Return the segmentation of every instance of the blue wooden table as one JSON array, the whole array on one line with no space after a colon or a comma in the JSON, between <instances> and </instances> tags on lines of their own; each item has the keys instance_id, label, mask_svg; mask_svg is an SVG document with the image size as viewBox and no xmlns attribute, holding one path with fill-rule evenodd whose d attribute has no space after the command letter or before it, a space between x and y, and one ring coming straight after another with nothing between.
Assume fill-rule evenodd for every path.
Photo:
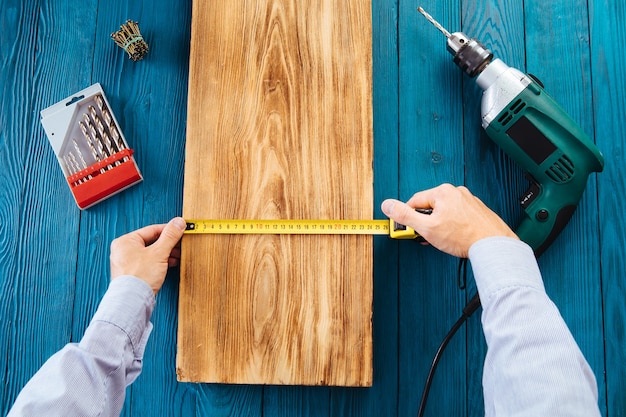
<instances>
[{"instance_id":1,"label":"blue wooden table","mask_svg":"<svg viewBox=\"0 0 626 417\"><path fill-rule=\"evenodd\" d=\"M69 342L79 340L108 285L108 248L112 238L147 224L166 221L181 212L184 156L191 0L98 1L94 0L0 0L0 184L0 411L5 415L22 386L50 355ZM604 173L592 176L572 222L540 260L548 293L554 299L596 375L602 413L613 416L626 416L626 327L624 195L626 88L621 40L626 38L626 2L603 0L498 0L425 0L420 4L451 31L461 30L480 39L508 64L535 74L597 144L607 159ZM442 338L474 291L471 274L465 292L456 287L457 260L428 247L376 237L374 293L374 385L367 389L314 387L234 386L177 383L175 372L178 270L171 270L153 316L154 329L146 351L143 375L128 390L124 416L414 416L430 361ZM514 226L523 214L516 201L528 185L521 171L494 146L479 127L479 89L452 64L442 35L417 13L417 1L372 0L374 53L375 217L383 218L378 206L385 197L409 198L413 192L445 182L464 184ZM101 83L144 175L144 182L84 212L76 207L39 121L39 111L95 82ZM479 416L483 414L481 376L485 345L477 313L448 346L435 378L427 416ZM108 36L129 18L138 21L151 50L145 60L134 64Z\"/></svg>"}]
</instances>

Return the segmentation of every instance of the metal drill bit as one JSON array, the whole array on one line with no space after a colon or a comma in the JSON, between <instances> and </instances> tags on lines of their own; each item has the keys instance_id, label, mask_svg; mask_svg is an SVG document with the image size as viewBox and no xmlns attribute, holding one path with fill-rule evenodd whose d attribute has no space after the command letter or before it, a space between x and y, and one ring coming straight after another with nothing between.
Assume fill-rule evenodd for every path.
<instances>
[{"instance_id":1,"label":"metal drill bit","mask_svg":"<svg viewBox=\"0 0 626 417\"><path fill-rule=\"evenodd\" d=\"M126 148L119 133L119 132L115 126L111 126L110 130L112 138L117 144L119 149L122 150Z\"/></svg>"},{"instance_id":2,"label":"metal drill bit","mask_svg":"<svg viewBox=\"0 0 626 417\"><path fill-rule=\"evenodd\" d=\"M70 157L66 154L63 158L67 171L70 175L68 176L70 176L76 173L76 172L71 161Z\"/></svg>"},{"instance_id":3,"label":"metal drill bit","mask_svg":"<svg viewBox=\"0 0 626 417\"><path fill-rule=\"evenodd\" d=\"M94 142L88 130L87 125L82 120L79 124L87 143L94 158L96 162L101 162L102 160L101 156L96 149ZM88 115L84 114L83 119L86 119L90 126L89 118ZM104 168L100 168L100 173L106 172Z\"/></svg>"},{"instance_id":4,"label":"metal drill bit","mask_svg":"<svg viewBox=\"0 0 626 417\"><path fill-rule=\"evenodd\" d=\"M89 144L90 141L90 137L86 126L84 122L80 120L79 125L81 130L84 136L84 137Z\"/></svg>"},{"instance_id":5,"label":"metal drill bit","mask_svg":"<svg viewBox=\"0 0 626 417\"><path fill-rule=\"evenodd\" d=\"M95 121L95 119L97 116L97 112L94 106L90 105L89 107L88 105L88 112L91 117L92 121Z\"/></svg>"},{"instance_id":6,"label":"metal drill bit","mask_svg":"<svg viewBox=\"0 0 626 417\"><path fill-rule=\"evenodd\" d=\"M77 174L79 171L80 173L80 167L73 153L71 151L68 155L71 162L75 169L75 173L73 174ZM83 182L82 178L77 181L79 184Z\"/></svg>"},{"instance_id":7,"label":"metal drill bit","mask_svg":"<svg viewBox=\"0 0 626 417\"><path fill-rule=\"evenodd\" d=\"M105 159L111 156L110 152L105 148L104 142L102 138L96 131L96 129L92 123L89 123L89 130L92 136L95 140L93 141L96 143L98 151L103 157ZM112 164L107 164L107 171L113 168Z\"/></svg>"},{"instance_id":8,"label":"metal drill bit","mask_svg":"<svg viewBox=\"0 0 626 417\"><path fill-rule=\"evenodd\" d=\"M110 137L106 131L102 131L102 136L103 140L106 145L111 151L111 155L115 155L118 151L116 145L111 141ZM118 160L116 160L114 164L116 166L118 166L122 163Z\"/></svg>"},{"instance_id":9,"label":"metal drill bit","mask_svg":"<svg viewBox=\"0 0 626 417\"><path fill-rule=\"evenodd\" d=\"M84 114L83 118L85 122L80 122L81 129L96 161L99 162L103 159L103 155L99 153L97 149L96 150L97 141L95 137L95 129L92 133L91 129L92 125L88 115Z\"/></svg>"},{"instance_id":10,"label":"metal drill bit","mask_svg":"<svg viewBox=\"0 0 626 417\"><path fill-rule=\"evenodd\" d=\"M95 98L96 103L104 120L104 125L102 124L102 120L95 115L95 122L100 133L106 144L110 149L112 154L119 152L121 149L116 141L112 141L109 134L105 131L108 129L111 134L113 129L117 135L113 121L113 119L107 107L102 96L98 94ZM120 161L116 161L114 166L118 166L122 163Z\"/></svg>"},{"instance_id":11,"label":"metal drill bit","mask_svg":"<svg viewBox=\"0 0 626 417\"><path fill-rule=\"evenodd\" d=\"M86 125L81 121L79 124L87 143L89 147L96 162L100 162L101 159L97 152L93 143L90 135L88 132Z\"/></svg>"},{"instance_id":12,"label":"metal drill bit","mask_svg":"<svg viewBox=\"0 0 626 417\"><path fill-rule=\"evenodd\" d=\"M85 159L76 139L72 139L76 151L81 161L82 165L82 169L87 169L88 165ZM92 179L92 175L88 175L86 179Z\"/></svg>"},{"instance_id":13,"label":"metal drill bit","mask_svg":"<svg viewBox=\"0 0 626 417\"><path fill-rule=\"evenodd\" d=\"M95 115L93 118L93 124L98 132L99 138L103 138L102 143L106 150L108 155L111 155L111 151L110 149L106 149L107 148L106 143L104 140L105 131L102 122L98 116L99 115Z\"/></svg>"},{"instance_id":14,"label":"metal drill bit","mask_svg":"<svg viewBox=\"0 0 626 417\"><path fill-rule=\"evenodd\" d=\"M418 11L431 23L439 30L448 38L450 38L452 34L448 31L438 22L420 6L419 8L418 6Z\"/></svg>"},{"instance_id":15,"label":"metal drill bit","mask_svg":"<svg viewBox=\"0 0 626 417\"><path fill-rule=\"evenodd\" d=\"M93 125L89 116L86 112L83 116L83 120L84 121L80 122L81 129L94 156L94 157L98 163L105 158L104 154L98 151L100 150L96 148L97 145L99 149L98 143Z\"/></svg>"},{"instance_id":16,"label":"metal drill bit","mask_svg":"<svg viewBox=\"0 0 626 417\"><path fill-rule=\"evenodd\" d=\"M490 63L493 57L493 53L475 39L471 39L465 34L461 32L450 33L431 16L419 6L418 11L425 16L427 20L431 23L447 37L447 49L454 57L453 62L460 68L471 77L474 77L481 73Z\"/></svg>"},{"instance_id":17,"label":"metal drill bit","mask_svg":"<svg viewBox=\"0 0 626 417\"><path fill-rule=\"evenodd\" d=\"M116 127L112 126L110 130L111 132L113 141L115 142L120 152L126 149L127 148L118 131ZM129 156L125 156L122 160L122 162L126 162L130 160Z\"/></svg>"},{"instance_id":18,"label":"metal drill bit","mask_svg":"<svg viewBox=\"0 0 626 417\"><path fill-rule=\"evenodd\" d=\"M105 130L108 129L109 134L104 140L110 140L110 143L115 153L119 152L127 148L122 138L110 112L102 102L103 107L101 109L102 118L104 121L105 127L104 125ZM129 157L124 157L122 161L125 162L129 160ZM106 135L101 135L104 137Z\"/></svg>"},{"instance_id":19,"label":"metal drill bit","mask_svg":"<svg viewBox=\"0 0 626 417\"><path fill-rule=\"evenodd\" d=\"M99 152L103 159L108 157L109 156L110 156L107 152L104 146L104 144L102 140L99 136L94 125L90 122L88 125L89 131L93 140L96 145Z\"/></svg>"},{"instance_id":20,"label":"metal drill bit","mask_svg":"<svg viewBox=\"0 0 626 417\"><path fill-rule=\"evenodd\" d=\"M67 155L69 161L73 168L73 175L77 174L80 170L80 168L73 153L70 151ZM83 183L83 181L80 177L78 180L73 183L74 185L78 185Z\"/></svg>"},{"instance_id":21,"label":"metal drill bit","mask_svg":"<svg viewBox=\"0 0 626 417\"><path fill-rule=\"evenodd\" d=\"M110 113L107 108L102 108L104 109L101 109L102 116L106 125L110 128L112 126L114 126L111 114Z\"/></svg>"},{"instance_id":22,"label":"metal drill bit","mask_svg":"<svg viewBox=\"0 0 626 417\"><path fill-rule=\"evenodd\" d=\"M104 131L104 127L98 116L96 109L93 105L88 106L88 111L91 118L90 130L93 136L97 143L99 142L98 146L100 151L104 158L111 156L112 152L109 148L108 150L102 138ZM95 130L95 129L97 129L97 134Z\"/></svg>"},{"instance_id":23,"label":"metal drill bit","mask_svg":"<svg viewBox=\"0 0 626 417\"><path fill-rule=\"evenodd\" d=\"M91 120L88 114L86 113L84 113L83 116L83 122L87 127L91 122Z\"/></svg>"},{"instance_id":24,"label":"metal drill bit","mask_svg":"<svg viewBox=\"0 0 626 417\"><path fill-rule=\"evenodd\" d=\"M93 124L89 126L93 135L99 143L99 149L104 152L102 156L109 157L116 152L111 145L111 142L106 132L105 127L100 119L94 106L89 106L88 109ZM97 133L94 131L93 126L95 126Z\"/></svg>"},{"instance_id":25,"label":"metal drill bit","mask_svg":"<svg viewBox=\"0 0 626 417\"><path fill-rule=\"evenodd\" d=\"M88 176L84 176L81 178L79 180L80 183L85 183L93 178L92 175L86 175ZM74 156L74 160L77 165L78 165L78 160L77 162Z\"/></svg>"},{"instance_id":26,"label":"metal drill bit","mask_svg":"<svg viewBox=\"0 0 626 417\"><path fill-rule=\"evenodd\" d=\"M101 112L103 112L106 108L103 97L102 96L98 94L95 98L96 103Z\"/></svg>"},{"instance_id":27,"label":"metal drill bit","mask_svg":"<svg viewBox=\"0 0 626 417\"><path fill-rule=\"evenodd\" d=\"M76 140L77 139L72 139L74 147L82 163L83 167L82 169L86 169L87 168L87 164L84 158L81 150Z\"/></svg>"},{"instance_id":28,"label":"metal drill bit","mask_svg":"<svg viewBox=\"0 0 626 417\"><path fill-rule=\"evenodd\" d=\"M102 116L106 125L107 126L114 145L118 152L126 148L124 143L114 122L110 112L106 108L102 110Z\"/></svg>"},{"instance_id":29,"label":"metal drill bit","mask_svg":"<svg viewBox=\"0 0 626 417\"><path fill-rule=\"evenodd\" d=\"M122 151L126 149L125 143L124 142L116 127L113 124L110 128L111 136L113 140L117 145L119 150ZM123 162L127 162L130 158L127 156L123 158Z\"/></svg>"},{"instance_id":30,"label":"metal drill bit","mask_svg":"<svg viewBox=\"0 0 626 417\"><path fill-rule=\"evenodd\" d=\"M106 150L109 156L116 152L112 145L111 141L107 133L104 125L99 117L96 115L92 118L94 118L94 123L99 135L102 140Z\"/></svg>"},{"instance_id":31,"label":"metal drill bit","mask_svg":"<svg viewBox=\"0 0 626 417\"><path fill-rule=\"evenodd\" d=\"M101 141L102 145L107 157L112 155L118 151L116 146L114 146L108 134L107 135L107 130L101 119L98 115L94 107L90 105L89 110L94 125L97 130L97 140Z\"/></svg>"},{"instance_id":32,"label":"metal drill bit","mask_svg":"<svg viewBox=\"0 0 626 417\"><path fill-rule=\"evenodd\" d=\"M105 130L102 134L103 139L106 145L109 149L111 149L112 154L114 154L118 152L117 145L113 143L113 142L110 137L106 131Z\"/></svg>"},{"instance_id":33,"label":"metal drill bit","mask_svg":"<svg viewBox=\"0 0 626 417\"><path fill-rule=\"evenodd\" d=\"M94 120L94 124L98 132L101 136L105 132L105 128L102 122L98 116L97 115L92 119Z\"/></svg>"}]
</instances>

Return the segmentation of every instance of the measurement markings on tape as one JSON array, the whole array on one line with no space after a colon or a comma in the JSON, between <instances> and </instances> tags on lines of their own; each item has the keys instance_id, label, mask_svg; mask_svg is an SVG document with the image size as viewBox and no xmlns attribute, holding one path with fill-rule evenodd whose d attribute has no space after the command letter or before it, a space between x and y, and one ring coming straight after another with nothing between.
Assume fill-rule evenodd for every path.
<instances>
[{"instance_id":1,"label":"measurement markings on tape","mask_svg":"<svg viewBox=\"0 0 626 417\"><path fill-rule=\"evenodd\" d=\"M187 222L186 234L375 234L388 235L390 226L388 220L195 220Z\"/></svg>"},{"instance_id":2,"label":"measurement markings on tape","mask_svg":"<svg viewBox=\"0 0 626 417\"><path fill-rule=\"evenodd\" d=\"M339 234L350 235L387 235L395 239L414 239L419 237L413 229L398 224L390 220L256 220L242 220L188 220L185 234L257 234L276 235L280 234L301 235L335 235Z\"/></svg>"}]
</instances>

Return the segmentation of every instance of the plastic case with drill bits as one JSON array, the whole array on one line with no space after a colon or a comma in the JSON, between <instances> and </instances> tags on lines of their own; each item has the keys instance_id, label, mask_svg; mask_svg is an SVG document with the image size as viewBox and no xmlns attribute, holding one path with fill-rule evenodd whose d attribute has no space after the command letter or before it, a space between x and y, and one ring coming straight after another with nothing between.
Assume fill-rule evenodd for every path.
<instances>
[{"instance_id":1,"label":"plastic case with drill bits","mask_svg":"<svg viewBox=\"0 0 626 417\"><path fill-rule=\"evenodd\" d=\"M141 181L142 177L133 156L133 150L129 148L100 84L97 83L41 111L41 122L78 206L81 210L87 208Z\"/></svg>"}]
</instances>

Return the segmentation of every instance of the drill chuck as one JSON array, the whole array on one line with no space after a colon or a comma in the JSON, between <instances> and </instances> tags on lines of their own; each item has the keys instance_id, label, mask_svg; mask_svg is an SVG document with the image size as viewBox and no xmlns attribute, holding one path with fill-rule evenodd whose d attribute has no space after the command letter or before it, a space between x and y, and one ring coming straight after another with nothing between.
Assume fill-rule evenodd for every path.
<instances>
[{"instance_id":1,"label":"drill chuck","mask_svg":"<svg viewBox=\"0 0 626 417\"><path fill-rule=\"evenodd\" d=\"M439 30L447 37L447 49L454 57L453 62L460 68L471 77L474 77L482 72L489 64L493 57L493 53L475 39L471 39L461 32L450 33L446 29L421 7L418 7L418 11Z\"/></svg>"},{"instance_id":2,"label":"drill chuck","mask_svg":"<svg viewBox=\"0 0 626 417\"><path fill-rule=\"evenodd\" d=\"M458 67L471 77L474 77L482 72L491 62L493 58L493 53L489 50L477 40L468 38L463 32L457 32L450 35L447 41L447 50L454 56L453 61Z\"/></svg>"}]
</instances>

